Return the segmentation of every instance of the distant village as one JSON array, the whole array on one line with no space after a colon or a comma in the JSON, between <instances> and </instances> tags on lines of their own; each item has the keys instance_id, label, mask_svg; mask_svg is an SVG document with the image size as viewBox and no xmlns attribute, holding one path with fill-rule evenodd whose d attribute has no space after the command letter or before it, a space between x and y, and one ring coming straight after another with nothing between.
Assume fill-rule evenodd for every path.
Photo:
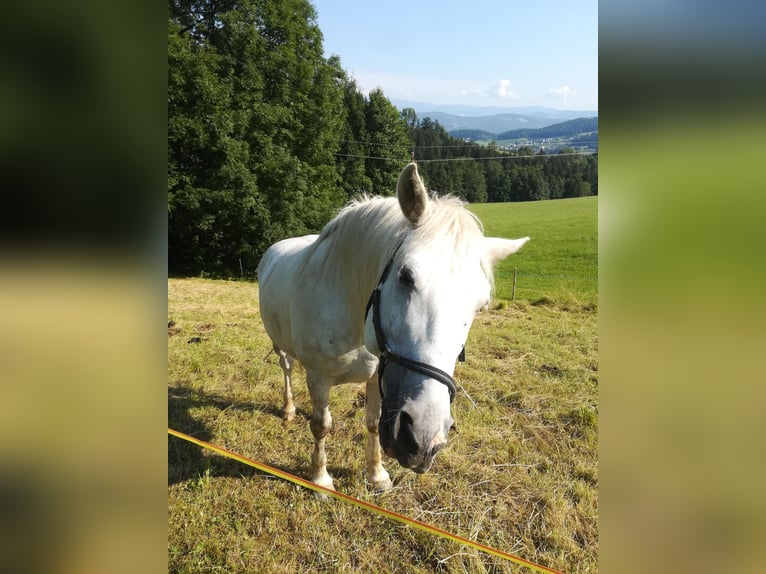
<instances>
[{"instance_id":1,"label":"distant village","mask_svg":"<svg viewBox=\"0 0 766 574\"><path fill-rule=\"evenodd\" d=\"M579 152L584 151L598 152L598 139L594 133L593 139L578 137L577 139L582 141L572 141L572 138L539 138L510 141L480 140L475 140L472 138L461 138L466 143L475 143L487 146L494 144L494 147L499 150L513 152L525 147L529 147L536 153L557 153L563 149L572 149Z\"/></svg>"}]
</instances>

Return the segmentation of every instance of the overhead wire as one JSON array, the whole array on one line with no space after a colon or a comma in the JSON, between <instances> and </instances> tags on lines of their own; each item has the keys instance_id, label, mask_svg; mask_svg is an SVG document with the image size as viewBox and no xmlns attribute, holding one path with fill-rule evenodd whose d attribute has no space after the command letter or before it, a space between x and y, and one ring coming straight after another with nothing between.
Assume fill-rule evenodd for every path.
<instances>
[{"instance_id":1,"label":"overhead wire","mask_svg":"<svg viewBox=\"0 0 766 574\"><path fill-rule=\"evenodd\" d=\"M437 162L464 161L501 160L539 158L543 158L547 159L559 157L593 155L597 155L598 151L582 151L580 152L571 152L551 154L512 155L481 157L438 158L432 159L418 159L416 163ZM363 155L336 153L335 157L342 157L358 159L365 159L389 161L394 161L401 162L401 158L384 157Z\"/></svg>"},{"instance_id":2,"label":"overhead wire","mask_svg":"<svg viewBox=\"0 0 766 574\"><path fill-rule=\"evenodd\" d=\"M482 145L475 142L467 142L460 145L425 145L409 146L410 148L414 147L416 149L442 149L465 148L474 148ZM338 140L342 143L360 145L386 147L401 147L401 143L393 143L371 142L348 140ZM587 144L594 144L598 143L598 140L590 140L586 141L571 142L563 147L577 146ZM528 143L521 142L516 144L510 144L523 147L529 145ZM510 145L508 144L496 144L499 148L499 145Z\"/></svg>"}]
</instances>

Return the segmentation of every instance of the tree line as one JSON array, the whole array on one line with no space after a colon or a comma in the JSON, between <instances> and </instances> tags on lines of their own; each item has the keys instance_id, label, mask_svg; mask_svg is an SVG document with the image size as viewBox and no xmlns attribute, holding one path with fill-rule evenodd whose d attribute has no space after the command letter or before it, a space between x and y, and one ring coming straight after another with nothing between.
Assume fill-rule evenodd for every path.
<instances>
[{"instance_id":1,"label":"tree line","mask_svg":"<svg viewBox=\"0 0 766 574\"><path fill-rule=\"evenodd\" d=\"M420 160L420 170L430 187L438 192L455 194L467 201L477 203L490 202L529 201L598 195L597 155L577 155L572 148L564 148L555 154L547 154L543 151L537 152L527 145L512 151L501 150L494 145L480 145L453 137L438 123L427 117L419 122L413 109L404 109L400 115L408 120L410 138L414 145L416 160ZM473 162L464 160L473 157Z\"/></svg>"},{"instance_id":2,"label":"tree line","mask_svg":"<svg viewBox=\"0 0 766 574\"><path fill-rule=\"evenodd\" d=\"M452 147L461 143L428 118L419 121L413 110L399 111L379 89L365 94L342 68L338 56L325 58L315 10L307 0L169 0L168 35L168 264L170 273L230 275L253 272L264 250L275 241L290 236L317 232L348 199L362 193L392 195L398 174L415 149L415 160L470 157L478 160L451 162L423 162L420 166L429 187L441 193L457 193L468 201L512 201L596 194L595 158L569 158L563 163L544 158L481 161L499 151L475 145L463 149ZM573 182L578 179L590 185L578 187Z\"/></svg>"},{"instance_id":3,"label":"tree line","mask_svg":"<svg viewBox=\"0 0 766 574\"><path fill-rule=\"evenodd\" d=\"M398 122L381 92L376 89L365 104L369 107L383 106L389 113L377 115L387 119L387 128L376 133L387 135L377 139L371 136L374 132L364 132L364 121L349 121L349 139L341 141L338 157L339 172L344 174L343 186L349 198L362 192L371 192L385 195L393 192L400 162L394 161L398 168L374 178L383 165L399 158L410 157L416 160L430 190L439 194L454 194L471 203L542 200L597 195L597 155L578 155L569 147L551 155L525 145L514 151L501 150L495 145L484 146L453 137L438 122L426 117L420 120L413 108L406 108L399 113L399 121L404 123L407 135L403 138ZM349 92L348 110L364 110L365 98L353 87ZM364 117L362 112L352 115L357 118Z\"/></svg>"}]
</instances>

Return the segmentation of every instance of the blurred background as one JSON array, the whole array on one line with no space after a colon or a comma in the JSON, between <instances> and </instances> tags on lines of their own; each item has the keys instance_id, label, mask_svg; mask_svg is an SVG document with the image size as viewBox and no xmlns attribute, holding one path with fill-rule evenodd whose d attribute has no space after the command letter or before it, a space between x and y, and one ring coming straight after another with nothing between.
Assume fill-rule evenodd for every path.
<instances>
[{"instance_id":1,"label":"blurred background","mask_svg":"<svg viewBox=\"0 0 766 574\"><path fill-rule=\"evenodd\" d=\"M760 488L766 466L762 444L766 422L760 407L764 399L762 353L766 348L763 256L766 191L760 166L766 154L766 113L764 101L766 50L760 31L766 19L766 8L749 3L673 2L601 2L599 17L599 88L601 107L599 230L600 356L600 564L604 572L677 572L764 571L766 564L762 543L766 529L766 503Z\"/></svg>"},{"instance_id":2,"label":"blurred background","mask_svg":"<svg viewBox=\"0 0 766 574\"><path fill-rule=\"evenodd\" d=\"M166 569L166 304L166 5L150 2L56 2L33 0L29 2L4 2L0 8L0 177L3 201L0 210L0 436L0 561L2 572L152 572Z\"/></svg>"}]
</instances>

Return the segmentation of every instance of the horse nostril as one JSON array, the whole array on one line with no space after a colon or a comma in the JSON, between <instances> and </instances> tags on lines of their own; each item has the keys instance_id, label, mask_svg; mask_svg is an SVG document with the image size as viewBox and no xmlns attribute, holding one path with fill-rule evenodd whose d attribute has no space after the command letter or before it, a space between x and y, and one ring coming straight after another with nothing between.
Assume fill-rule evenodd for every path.
<instances>
[{"instance_id":1,"label":"horse nostril","mask_svg":"<svg viewBox=\"0 0 766 574\"><path fill-rule=\"evenodd\" d=\"M418 450L418 445L414 435L413 420L411 416L403 410L400 415L400 420L399 433L397 439L398 445L406 452L414 452Z\"/></svg>"}]
</instances>

